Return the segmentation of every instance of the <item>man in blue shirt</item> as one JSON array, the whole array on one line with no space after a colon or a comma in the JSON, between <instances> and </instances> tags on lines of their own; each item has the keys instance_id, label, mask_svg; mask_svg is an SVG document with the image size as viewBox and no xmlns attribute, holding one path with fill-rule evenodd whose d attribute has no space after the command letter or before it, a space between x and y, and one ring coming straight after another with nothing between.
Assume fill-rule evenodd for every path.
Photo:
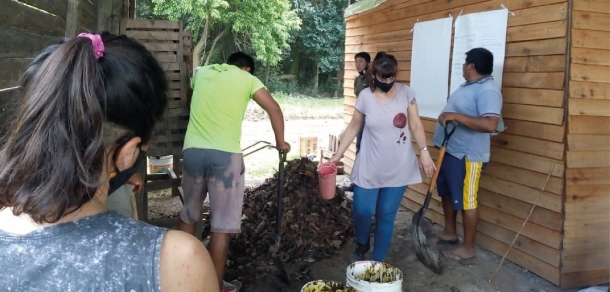
<instances>
[{"instance_id":1,"label":"man in blue shirt","mask_svg":"<svg viewBox=\"0 0 610 292\"><path fill-rule=\"evenodd\" d=\"M466 59L463 68L463 75L466 80L450 97L438 120L433 138L434 145L440 147L444 136L443 126L447 123L453 121L457 122L457 127L447 146L447 151L443 161L437 181L437 187L438 193L442 200L445 222L444 232L438 235L439 243L459 244L456 228L457 211L462 211L464 230L464 240L462 245L451 251L442 252L444 257L455 260L470 259L475 256L475 235L479 217L477 207L477 195L481 173L490 158L490 140L492 133L496 132L501 115L502 105L502 96L491 75L493 70L493 54L485 48L474 48L466 53Z\"/></svg>"}]
</instances>

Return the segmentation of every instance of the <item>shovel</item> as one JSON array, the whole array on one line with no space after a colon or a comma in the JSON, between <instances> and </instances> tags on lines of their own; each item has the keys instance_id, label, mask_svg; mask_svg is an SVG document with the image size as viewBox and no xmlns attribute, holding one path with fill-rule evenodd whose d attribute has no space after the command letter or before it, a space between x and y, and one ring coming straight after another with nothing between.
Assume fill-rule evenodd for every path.
<instances>
[{"instance_id":1,"label":"shovel","mask_svg":"<svg viewBox=\"0 0 610 292\"><path fill-rule=\"evenodd\" d=\"M436 248L429 246L427 237L430 237L432 229L429 223L425 220L424 215L429 205L433 191L436 186L436 181L438 177L449 139L457 127L455 121L444 125L444 137L438 158L436 164L436 169L430 182L428 190L424 202L422 206L413 217L412 222L412 230L415 242L416 257L433 272L440 275L442 271L439 252ZM449 132L449 124L453 125L452 128Z\"/></svg>"},{"instance_id":2,"label":"shovel","mask_svg":"<svg viewBox=\"0 0 610 292\"><path fill-rule=\"evenodd\" d=\"M286 150L282 149L278 149L279 153L279 161L280 159L278 170L278 185L277 206L276 229L276 239L275 243L271 248L273 260L275 265L280 272L281 277L287 284L291 284L289 276L284 267L280 258L277 253L279 249L281 237L281 224L282 214L283 198L284 176L284 165L286 161L287 155Z\"/></svg>"}]
</instances>

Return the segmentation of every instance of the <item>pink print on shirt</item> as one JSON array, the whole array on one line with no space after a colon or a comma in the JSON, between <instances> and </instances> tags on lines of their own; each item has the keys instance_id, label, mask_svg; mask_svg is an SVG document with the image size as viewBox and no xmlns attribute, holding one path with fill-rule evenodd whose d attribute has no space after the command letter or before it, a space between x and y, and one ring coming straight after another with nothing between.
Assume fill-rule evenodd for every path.
<instances>
[{"instance_id":1,"label":"pink print on shirt","mask_svg":"<svg viewBox=\"0 0 610 292\"><path fill-rule=\"evenodd\" d=\"M403 144L407 143L406 142L406 136L403 129L406 127L407 123L407 116L403 113L399 113L394 117L393 122L394 126L400 129L399 132L399 137L397 142L399 145L402 139Z\"/></svg>"}]
</instances>

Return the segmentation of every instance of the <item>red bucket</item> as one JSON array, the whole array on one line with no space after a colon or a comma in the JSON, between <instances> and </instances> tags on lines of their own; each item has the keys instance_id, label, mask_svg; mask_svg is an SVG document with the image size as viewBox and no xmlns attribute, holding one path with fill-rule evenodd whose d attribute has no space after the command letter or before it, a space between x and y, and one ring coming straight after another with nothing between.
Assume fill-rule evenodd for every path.
<instances>
[{"instance_id":1,"label":"red bucket","mask_svg":"<svg viewBox=\"0 0 610 292\"><path fill-rule=\"evenodd\" d=\"M322 198L328 200L334 198L336 189L336 183L337 167L334 165L327 162L325 163L321 163L318 168L319 180L319 193Z\"/></svg>"}]
</instances>

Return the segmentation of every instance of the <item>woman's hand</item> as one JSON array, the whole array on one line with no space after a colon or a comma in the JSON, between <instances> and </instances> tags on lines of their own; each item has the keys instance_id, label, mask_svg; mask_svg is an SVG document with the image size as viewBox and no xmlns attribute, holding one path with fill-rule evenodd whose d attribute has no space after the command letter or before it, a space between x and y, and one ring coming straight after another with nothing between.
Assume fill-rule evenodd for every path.
<instances>
[{"instance_id":1,"label":"woman's hand","mask_svg":"<svg viewBox=\"0 0 610 292\"><path fill-rule=\"evenodd\" d=\"M428 151L421 151L420 154L420 169L422 169L428 177L432 177L436 169L436 167Z\"/></svg>"},{"instance_id":2,"label":"woman's hand","mask_svg":"<svg viewBox=\"0 0 610 292\"><path fill-rule=\"evenodd\" d=\"M336 154L334 156L333 154L333 158L332 156L328 161L330 164L337 165L337 164L341 159L341 157Z\"/></svg>"}]
</instances>

